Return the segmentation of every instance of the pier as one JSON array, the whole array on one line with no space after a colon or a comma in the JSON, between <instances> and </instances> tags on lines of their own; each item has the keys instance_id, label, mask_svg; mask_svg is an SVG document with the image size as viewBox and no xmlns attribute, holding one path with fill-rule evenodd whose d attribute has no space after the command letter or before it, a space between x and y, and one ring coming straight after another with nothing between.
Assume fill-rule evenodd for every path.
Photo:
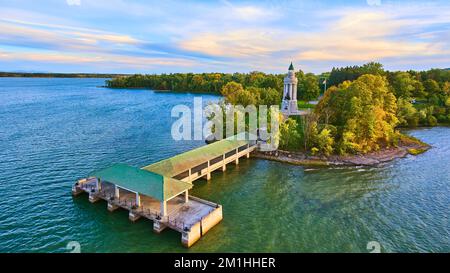
<instances>
[{"instance_id":1,"label":"pier","mask_svg":"<svg viewBox=\"0 0 450 273\"><path fill-rule=\"evenodd\" d=\"M111 212L119 208L129 210L129 219L134 222L141 218L153 220L153 230L158 234L168 227L181 233L181 241L184 246L190 247L223 219L222 206L216 203L192 196L189 193L194 181L201 178L210 180L212 172L217 170L226 171L227 163L238 164L241 157L249 158L251 152L255 150L257 146L256 141L243 140L237 135L172 157L141 168L119 163L104 169L92 172L88 178L78 180L72 187L72 194L75 196L86 192L89 196L89 201L93 203L102 200L107 201L107 209Z\"/></svg>"}]
</instances>

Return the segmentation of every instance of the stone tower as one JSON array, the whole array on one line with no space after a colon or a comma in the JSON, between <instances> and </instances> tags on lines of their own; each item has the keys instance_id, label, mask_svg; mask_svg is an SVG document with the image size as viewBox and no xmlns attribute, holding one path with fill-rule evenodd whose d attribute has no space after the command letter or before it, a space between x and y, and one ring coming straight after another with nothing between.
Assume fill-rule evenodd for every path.
<instances>
[{"instance_id":1,"label":"stone tower","mask_svg":"<svg viewBox=\"0 0 450 273\"><path fill-rule=\"evenodd\" d=\"M298 110L297 101L297 88L298 80L295 75L295 71L292 62L291 63L288 72L287 76L284 79L284 88L282 106L282 113L288 116L291 115L298 115L300 114Z\"/></svg>"}]
</instances>

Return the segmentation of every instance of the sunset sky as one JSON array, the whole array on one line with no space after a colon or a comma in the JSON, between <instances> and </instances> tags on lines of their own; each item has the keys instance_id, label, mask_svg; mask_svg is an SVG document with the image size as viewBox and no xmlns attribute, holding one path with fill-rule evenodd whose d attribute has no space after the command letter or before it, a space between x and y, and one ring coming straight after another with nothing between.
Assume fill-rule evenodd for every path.
<instances>
[{"instance_id":1,"label":"sunset sky","mask_svg":"<svg viewBox=\"0 0 450 273\"><path fill-rule=\"evenodd\" d=\"M284 73L291 61L304 71L317 73L328 71L334 66L360 64L371 61L381 61L388 70L443 68L450 67L450 1L396 1L374 0L332 1L296 1L280 0L258 1L196 1L90 0L8 1L0 0L0 71L53 72L140 73L205 72L246 72L255 70L267 72Z\"/></svg>"}]
</instances>

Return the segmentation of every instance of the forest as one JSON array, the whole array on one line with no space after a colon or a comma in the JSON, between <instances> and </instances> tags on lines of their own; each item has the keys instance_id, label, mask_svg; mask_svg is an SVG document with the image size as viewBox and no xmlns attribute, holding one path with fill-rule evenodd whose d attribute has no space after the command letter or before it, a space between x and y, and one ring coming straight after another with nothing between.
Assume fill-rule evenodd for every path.
<instances>
[{"instance_id":1,"label":"forest","mask_svg":"<svg viewBox=\"0 0 450 273\"><path fill-rule=\"evenodd\" d=\"M283 121L280 127L280 149L302 151L316 155L347 154L362 154L397 145L406 138L397 129L404 127L431 126L450 123L450 69L433 69L426 71L386 71L380 63L371 62L363 65L335 68L328 72L317 75L299 70L295 73L299 80L298 91L299 105L320 98L319 103L307 117L292 117ZM157 90L168 90L186 92L204 92L222 94L226 103L246 105L252 104L279 105L282 99L283 79L286 74L268 74L259 72L226 74L222 73L142 75L119 77L107 81L107 86L113 88L147 88ZM327 90L321 93L326 82Z\"/></svg>"},{"instance_id":2,"label":"forest","mask_svg":"<svg viewBox=\"0 0 450 273\"><path fill-rule=\"evenodd\" d=\"M299 150L313 154L325 155L336 154L362 154L396 146L403 142L414 141L399 132L401 127L433 126L450 123L450 71L446 69L433 69L426 71L400 71L392 72L384 70L382 65L378 63L370 63L362 66L357 66L334 69L330 72L328 80L330 86L323 95L319 103L312 114L302 119L289 119L281 127L280 145L282 149L291 150Z\"/></svg>"}]
</instances>

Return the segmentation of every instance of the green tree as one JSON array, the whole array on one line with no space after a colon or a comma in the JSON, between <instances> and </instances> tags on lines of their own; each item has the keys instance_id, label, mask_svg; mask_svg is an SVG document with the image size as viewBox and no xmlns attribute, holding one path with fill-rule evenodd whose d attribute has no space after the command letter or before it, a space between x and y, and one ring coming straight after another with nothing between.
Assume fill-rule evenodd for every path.
<instances>
[{"instance_id":1,"label":"green tree","mask_svg":"<svg viewBox=\"0 0 450 273\"><path fill-rule=\"evenodd\" d=\"M280 124L280 132L279 130L280 136L279 145L280 149L291 150L298 150L301 146L301 139L297 122L293 119L289 118Z\"/></svg>"},{"instance_id":2,"label":"green tree","mask_svg":"<svg viewBox=\"0 0 450 273\"><path fill-rule=\"evenodd\" d=\"M439 95L441 90L440 89L439 85L435 80L431 79L427 79L423 84L427 93L430 95Z\"/></svg>"},{"instance_id":3,"label":"green tree","mask_svg":"<svg viewBox=\"0 0 450 273\"><path fill-rule=\"evenodd\" d=\"M281 105L282 93L277 90L277 89L272 88L268 87L270 88L260 88L259 91L259 100L258 105L266 105L270 107L270 106L275 105Z\"/></svg>"},{"instance_id":4,"label":"green tree","mask_svg":"<svg viewBox=\"0 0 450 273\"><path fill-rule=\"evenodd\" d=\"M392 87L397 98L404 98L409 99L413 96L413 92L417 89L415 88L420 88L417 82L409 73L405 72L398 72L394 75L392 83Z\"/></svg>"},{"instance_id":5,"label":"green tree","mask_svg":"<svg viewBox=\"0 0 450 273\"><path fill-rule=\"evenodd\" d=\"M309 73L305 75L299 80L299 82L297 90L298 94L298 98L308 101L312 100L317 99L320 93L320 91L318 79L314 74L310 73Z\"/></svg>"},{"instance_id":6,"label":"green tree","mask_svg":"<svg viewBox=\"0 0 450 273\"><path fill-rule=\"evenodd\" d=\"M350 66L339 68L333 68L328 79L329 86L336 86L346 81L351 81L355 80L361 76L365 74L380 75L385 75L386 73L383 68L382 64L374 62L370 62L361 66Z\"/></svg>"},{"instance_id":7,"label":"green tree","mask_svg":"<svg viewBox=\"0 0 450 273\"><path fill-rule=\"evenodd\" d=\"M443 83L443 85L442 90L445 96L450 96L450 82L447 82Z\"/></svg>"},{"instance_id":8,"label":"green tree","mask_svg":"<svg viewBox=\"0 0 450 273\"><path fill-rule=\"evenodd\" d=\"M399 98L397 102L398 109L397 112L397 116L399 120L399 125L402 126L416 127L419 123L419 117L417 109L409 102L409 100L403 98Z\"/></svg>"},{"instance_id":9,"label":"green tree","mask_svg":"<svg viewBox=\"0 0 450 273\"><path fill-rule=\"evenodd\" d=\"M317 138L315 142L317 146L318 151L324 155L329 156L333 151L334 139L332 135L330 130L325 128L317 135Z\"/></svg>"}]
</instances>

